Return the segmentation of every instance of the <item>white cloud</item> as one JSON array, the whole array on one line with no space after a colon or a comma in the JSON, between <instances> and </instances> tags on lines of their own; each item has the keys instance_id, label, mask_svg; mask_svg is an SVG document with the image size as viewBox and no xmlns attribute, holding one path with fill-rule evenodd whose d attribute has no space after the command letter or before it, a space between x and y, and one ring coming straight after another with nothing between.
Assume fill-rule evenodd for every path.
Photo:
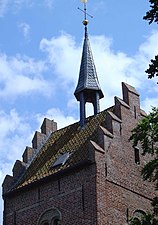
<instances>
[{"instance_id":1,"label":"white cloud","mask_svg":"<svg viewBox=\"0 0 158 225\"><path fill-rule=\"evenodd\" d=\"M42 76L42 72L43 74L47 69L47 67L44 61L36 61L32 59L31 58L18 56L14 57L8 57L4 54L1 54L0 57L0 96L3 97L16 97L21 94L23 95L27 95L33 92L39 92L44 95L50 95L52 92L52 84L50 81L46 81Z\"/></svg>"},{"instance_id":2,"label":"white cloud","mask_svg":"<svg viewBox=\"0 0 158 225\"><path fill-rule=\"evenodd\" d=\"M21 160L22 155L27 145L29 146L34 132L32 132L31 124L29 124L29 118L24 115L19 115L15 109L12 109L9 113L3 112L5 111L0 111L0 131L1 129L0 138L0 183L2 184L3 181L6 174L12 175L12 169L14 164L17 159ZM46 117L50 119L54 119L54 121L58 122L58 129L59 129L75 122L74 118L70 116L65 116L63 112L59 109L52 108L47 111L45 115L43 115L39 114L34 117L37 121L38 124L39 122L38 128L40 127L43 121L44 117ZM2 213L3 204L1 200L0 203L0 210ZM2 221L1 214L0 212L0 221ZM0 188L0 194L1 192L1 186Z\"/></svg>"},{"instance_id":3,"label":"white cloud","mask_svg":"<svg viewBox=\"0 0 158 225\"><path fill-rule=\"evenodd\" d=\"M20 24L19 22L18 27L22 33L25 39L28 41L30 40L30 25L24 22L21 23Z\"/></svg>"},{"instance_id":4,"label":"white cloud","mask_svg":"<svg viewBox=\"0 0 158 225\"><path fill-rule=\"evenodd\" d=\"M14 13L19 12L17 11L21 10L21 8L25 6L29 6L29 8L32 4L32 0L1 0L0 3L0 17L4 17L4 16L7 12L12 11Z\"/></svg>"},{"instance_id":5,"label":"white cloud","mask_svg":"<svg viewBox=\"0 0 158 225\"><path fill-rule=\"evenodd\" d=\"M21 156L24 150L26 145L30 142L32 134L31 128L26 117L23 117L18 114L15 109L13 109L8 113L7 113L1 110L0 113L0 131L1 129L0 136L0 183L1 185L3 181L6 174L8 174L12 175L12 171L11 170L16 160L17 159L21 159ZM0 203L0 212L1 212L2 212L2 200ZM2 216L1 215L1 213L0 213L0 217ZM2 217L0 220L1 221L2 221ZM1 191L1 186L0 189Z\"/></svg>"},{"instance_id":6,"label":"white cloud","mask_svg":"<svg viewBox=\"0 0 158 225\"><path fill-rule=\"evenodd\" d=\"M62 33L60 37L54 38L50 39L52 40L44 39L42 40L40 44L40 49L48 54L48 58L49 62L53 65L54 71L54 72L58 74L58 77L62 78L64 83L65 82L67 83L72 81L76 82L79 68L81 52L81 46L77 46L77 45L74 39L71 35L64 33Z\"/></svg>"},{"instance_id":7,"label":"white cloud","mask_svg":"<svg viewBox=\"0 0 158 225\"><path fill-rule=\"evenodd\" d=\"M3 17L8 8L9 3L10 5L10 0L1 0L0 3L0 17Z\"/></svg>"},{"instance_id":8,"label":"white cloud","mask_svg":"<svg viewBox=\"0 0 158 225\"><path fill-rule=\"evenodd\" d=\"M103 36L90 36L90 40L92 48L93 55L97 70L100 83L102 88L105 95L105 99L101 101L102 109L113 104L113 96L116 95L121 96L121 82L126 82L136 87L141 93L144 101L145 95L150 99L151 83L147 78L147 76L144 72L148 67L151 57L155 55L157 50L154 46L158 46L158 31L153 31L149 37L146 37L146 41L141 45L135 55L129 56L122 52L114 52L112 47L112 40ZM63 33L59 37L50 39L43 39L40 44L40 48L48 54L48 58L49 62L53 65L54 70L60 80L62 78L62 82L67 84L73 93L78 78L79 70L79 66L81 59L81 55L82 47L77 45L73 37L67 34ZM152 86L152 92L155 88L156 84L153 79ZM148 110L146 105L144 108ZM72 84L70 88L70 83Z\"/></svg>"},{"instance_id":9,"label":"white cloud","mask_svg":"<svg viewBox=\"0 0 158 225\"><path fill-rule=\"evenodd\" d=\"M113 41L105 36L90 36L91 45L100 83L105 96L105 97L101 102L101 110L113 104L113 99L114 95L121 96L121 82L124 81L136 87L141 92L142 108L148 112L151 108L151 106L157 106L158 104L157 96L158 88L154 79L149 81L144 71L147 69L151 58L153 58L157 50L154 46L158 46L158 32L154 31L139 48L135 55L129 56L122 52L117 52L113 51ZM50 39L43 39L40 44L40 49L46 53L46 61L51 64L53 73L55 74L55 82L62 86L61 81L65 84L63 91L69 97L66 104L67 109L62 109L62 105L50 109L44 114L39 114L35 116L40 126L44 117L47 117L55 120L58 124L58 128L64 127L75 122L76 120L76 115L73 117L71 113L67 112L68 108L71 112L77 105L77 101L75 102L73 94L78 77L81 58L82 46L77 44L72 36L63 33L58 37ZM0 96L17 96L20 94L28 94L28 92L37 91L44 95L43 89L50 91L50 82L43 78L43 74L46 72L47 67L44 61L36 61L27 57L16 56L11 58L1 54L0 57ZM2 181L5 173L10 173L8 168L12 168L13 162L21 156L27 141L30 143L32 132L29 124L24 117L20 116L15 110L11 110L7 115L4 111L0 111L0 130L3 131L0 135L0 147L1 151L0 160L0 180ZM87 114L90 114L92 107L87 106ZM57 96L60 95L58 91Z\"/></svg>"},{"instance_id":10,"label":"white cloud","mask_svg":"<svg viewBox=\"0 0 158 225\"><path fill-rule=\"evenodd\" d=\"M25 7L25 8L36 7L39 5L43 5L44 4L47 8L52 9L53 5L53 0L43 0L38 2L37 0L37 2L34 0L0 0L0 17L4 17L8 11L10 14L10 12L14 13L14 14L19 12L19 11Z\"/></svg>"},{"instance_id":11,"label":"white cloud","mask_svg":"<svg viewBox=\"0 0 158 225\"><path fill-rule=\"evenodd\" d=\"M93 12L93 14L96 14L96 12L102 13L102 12L106 13L107 11L106 2L102 0L98 1L96 1L93 6L93 10L92 8Z\"/></svg>"},{"instance_id":12,"label":"white cloud","mask_svg":"<svg viewBox=\"0 0 158 225\"><path fill-rule=\"evenodd\" d=\"M105 37L93 37L91 42L93 47L95 60L97 68L99 78L103 87L108 93L112 93L117 92L119 84L123 81L127 82L132 85L133 85L137 88L142 88L142 81L150 89L150 84L144 71L148 66L150 59L151 55L156 54L156 50L155 48L158 44L158 32L153 32L146 42L141 45L136 54L131 57L126 55L122 52L113 52L112 47L112 43L106 44L107 42Z\"/></svg>"},{"instance_id":13,"label":"white cloud","mask_svg":"<svg viewBox=\"0 0 158 225\"><path fill-rule=\"evenodd\" d=\"M158 105L158 98L156 97L152 97L150 99L149 97L145 98L142 102L142 107L144 110L145 108L147 113L151 112L152 107L157 107Z\"/></svg>"},{"instance_id":14,"label":"white cloud","mask_svg":"<svg viewBox=\"0 0 158 225\"><path fill-rule=\"evenodd\" d=\"M154 47L157 46L158 42L157 40L158 36L158 32L157 30L153 30L151 34L146 37L146 41L143 43L141 45L139 49L139 51L140 53L148 58L153 58L151 57L155 56L155 53L157 49Z\"/></svg>"},{"instance_id":15,"label":"white cloud","mask_svg":"<svg viewBox=\"0 0 158 225\"><path fill-rule=\"evenodd\" d=\"M48 110L44 115L40 114L37 115L37 119L39 122L39 127L40 127L43 121L43 117L44 119L45 117L53 120L58 123L57 124L58 129L62 128L69 125L70 124L72 124L76 122L76 121L72 116L66 115L65 116L65 112L60 110L59 108L52 108Z\"/></svg>"},{"instance_id":16,"label":"white cloud","mask_svg":"<svg viewBox=\"0 0 158 225\"><path fill-rule=\"evenodd\" d=\"M16 111L17 110L13 109L8 113L7 113L1 110L0 113L0 131L1 129L0 138L0 148L1 152L0 157L1 166L2 166L4 162L13 162L14 159L19 157L19 152L22 152L24 147L25 147L24 144L25 142L25 145L28 140L30 143L30 137L29 133L31 132L31 128L27 121L28 121L28 118L20 116ZM10 147L11 145L11 149Z\"/></svg>"},{"instance_id":17,"label":"white cloud","mask_svg":"<svg viewBox=\"0 0 158 225\"><path fill-rule=\"evenodd\" d=\"M55 0L44 0L44 4L50 9L52 9L53 5L53 1Z\"/></svg>"}]
</instances>

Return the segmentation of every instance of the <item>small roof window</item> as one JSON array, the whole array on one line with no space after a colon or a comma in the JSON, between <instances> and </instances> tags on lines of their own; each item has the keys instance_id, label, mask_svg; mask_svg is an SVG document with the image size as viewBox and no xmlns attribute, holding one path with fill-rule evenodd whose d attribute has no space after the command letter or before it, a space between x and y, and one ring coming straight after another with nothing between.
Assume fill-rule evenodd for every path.
<instances>
[{"instance_id":1,"label":"small roof window","mask_svg":"<svg viewBox=\"0 0 158 225\"><path fill-rule=\"evenodd\" d=\"M70 153L68 152L65 153L59 156L52 166L52 168L64 165L70 156Z\"/></svg>"}]
</instances>

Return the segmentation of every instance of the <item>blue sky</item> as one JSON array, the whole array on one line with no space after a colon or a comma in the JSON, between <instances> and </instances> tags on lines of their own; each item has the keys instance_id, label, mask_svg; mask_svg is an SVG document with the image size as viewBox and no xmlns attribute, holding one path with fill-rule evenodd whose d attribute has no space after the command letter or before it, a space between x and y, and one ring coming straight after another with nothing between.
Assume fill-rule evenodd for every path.
<instances>
[{"instance_id":1,"label":"blue sky","mask_svg":"<svg viewBox=\"0 0 158 225\"><path fill-rule=\"evenodd\" d=\"M0 179L1 184L6 174L12 174L12 168L16 159L21 159L22 154L26 146L31 146L31 141L35 130L39 130L41 124L44 117L54 119L58 124L58 128L63 127L79 119L79 110L78 104L73 94L77 83L78 76L81 57L84 28L82 24L83 14L77 7L83 8L82 3L78 0L0 0L0 113ZM157 106L158 102L157 98L158 90L156 79L148 80L144 71L147 69L151 58L157 53L158 45L158 30L155 24L149 26L147 22L142 19L149 7L148 0L89 0L87 6L88 12L94 16L94 19L89 18L89 25L88 30L92 49L100 83L105 96L101 103L102 110L109 106L113 105L113 96L121 96L121 82L124 81L136 87L141 96L141 106L148 112L152 106ZM2 224L2 201L0 201L0 221ZM88 107L87 113L91 114L91 107Z\"/></svg>"}]
</instances>

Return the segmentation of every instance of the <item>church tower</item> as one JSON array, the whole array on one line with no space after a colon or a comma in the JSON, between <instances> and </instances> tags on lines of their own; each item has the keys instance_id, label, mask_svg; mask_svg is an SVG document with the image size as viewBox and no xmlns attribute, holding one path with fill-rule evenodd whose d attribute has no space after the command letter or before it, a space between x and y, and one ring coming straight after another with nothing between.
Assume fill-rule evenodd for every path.
<instances>
[{"instance_id":1,"label":"church tower","mask_svg":"<svg viewBox=\"0 0 158 225\"><path fill-rule=\"evenodd\" d=\"M40 131L36 131L34 135L30 146L26 146L22 156L22 160L16 160L11 175L6 175L2 185L2 191L4 203L3 218L3 225L94 225L129 225L131 216L135 218L137 222L140 222L141 217L151 210L151 204L152 200L156 195L154 185L150 182L141 180L141 171L145 163L149 161L148 157L141 154L142 152L141 146L134 146L129 140L132 130L140 120L146 116L145 112L140 108L140 100L139 95L135 88L123 82L122 85L122 98L115 96L113 105L99 113L99 100L104 97L99 84L88 36L86 5L87 0L81 0L84 4L84 13L85 17L83 22L85 30L85 35L78 83L74 94L76 98L80 103L80 123L76 122L61 129L57 129L57 123L53 120L45 118L42 124ZM92 103L94 108L94 116L90 116L86 121L85 107L87 102Z\"/></svg>"},{"instance_id":2,"label":"church tower","mask_svg":"<svg viewBox=\"0 0 158 225\"><path fill-rule=\"evenodd\" d=\"M87 101L93 104L94 111L94 115L95 115L100 112L99 98L100 99L104 97L104 96L101 90L99 83L92 53L88 36L88 28L87 30L88 21L86 17L87 16L86 7L87 0L81 0L84 4L84 17L83 24L85 27L85 34L83 47L81 63L80 68L78 83L75 91L74 94L76 98L80 103L80 125L82 128L85 124L86 115L86 111L85 107Z\"/></svg>"}]
</instances>

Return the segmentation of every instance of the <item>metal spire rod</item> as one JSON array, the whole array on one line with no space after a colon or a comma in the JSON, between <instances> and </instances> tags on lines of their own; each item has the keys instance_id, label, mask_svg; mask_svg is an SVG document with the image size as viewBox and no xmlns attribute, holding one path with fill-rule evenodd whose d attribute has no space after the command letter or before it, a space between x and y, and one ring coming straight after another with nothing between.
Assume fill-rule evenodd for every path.
<instances>
[{"instance_id":1,"label":"metal spire rod","mask_svg":"<svg viewBox=\"0 0 158 225\"><path fill-rule=\"evenodd\" d=\"M78 9L83 12L87 14L86 15L92 18L93 18L93 16L89 14L84 10L82 10L82 9L78 7L77 9ZM86 18L85 17L85 19L86 19Z\"/></svg>"},{"instance_id":2,"label":"metal spire rod","mask_svg":"<svg viewBox=\"0 0 158 225\"><path fill-rule=\"evenodd\" d=\"M92 18L93 18L93 16L87 13L87 6L86 8L87 4L86 6L87 0L81 0L81 1L84 5L84 6L83 10L78 7L78 9L84 13L84 18L83 23L85 27L88 25L87 15L88 16Z\"/></svg>"},{"instance_id":3,"label":"metal spire rod","mask_svg":"<svg viewBox=\"0 0 158 225\"><path fill-rule=\"evenodd\" d=\"M87 10L86 5L86 1L84 1L84 16L86 21L87 17L86 19L87 12L85 11Z\"/></svg>"}]
</instances>

